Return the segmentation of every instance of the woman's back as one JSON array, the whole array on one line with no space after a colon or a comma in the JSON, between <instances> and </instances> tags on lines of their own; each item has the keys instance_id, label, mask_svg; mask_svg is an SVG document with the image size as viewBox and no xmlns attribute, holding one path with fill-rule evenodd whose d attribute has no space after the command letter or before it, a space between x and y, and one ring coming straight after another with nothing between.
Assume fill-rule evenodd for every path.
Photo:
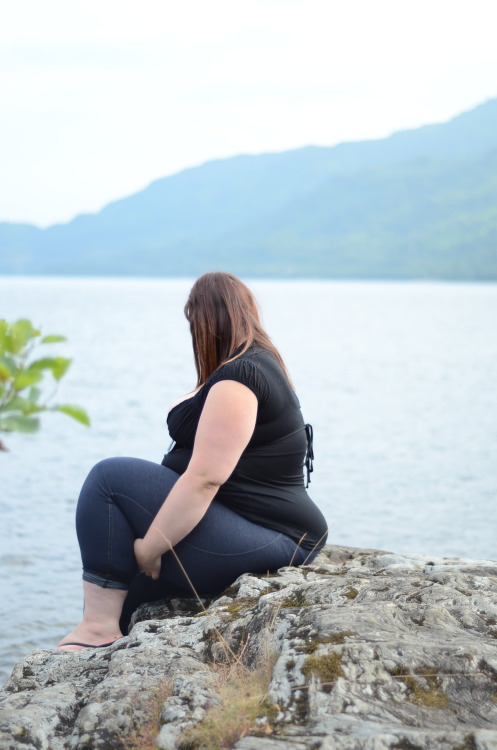
<instances>
[{"instance_id":1,"label":"woman's back","mask_svg":"<svg viewBox=\"0 0 497 750\"><path fill-rule=\"evenodd\" d=\"M208 393L215 383L225 380L235 380L246 386L256 395L258 402L257 420L253 434L248 444L229 479L219 488L216 499L249 520L285 534L298 541L302 538L302 546L309 550L325 543L326 523L321 513L310 499L304 485L303 467L307 446L307 437L298 399L289 382L273 354L260 346L253 346L245 353L218 368L194 396L173 408L168 415L168 427L176 446L164 458L163 465L181 474L185 471L191 458L197 425Z\"/></svg>"}]
</instances>

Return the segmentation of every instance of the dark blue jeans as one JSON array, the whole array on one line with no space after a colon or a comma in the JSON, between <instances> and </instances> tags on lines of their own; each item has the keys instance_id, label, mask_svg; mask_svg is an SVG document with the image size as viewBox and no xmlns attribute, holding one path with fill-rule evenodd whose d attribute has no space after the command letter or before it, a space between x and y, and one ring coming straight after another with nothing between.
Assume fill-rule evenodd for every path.
<instances>
[{"instance_id":1,"label":"dark blue jeans","mask_svg":"<svg viewBox=\"0 0 497 750\"><path fill-rule=\"evenodd\" d=\"M140 602L171 596L193 596L192 589L171 551L163 554L160 579L156 582L139 573L134 555L133 545L136 538L143 538L179 475L164 466L136 458L111 458L100 462L91 470L82 488L77 508L76 525L83 566L83 579L103 587L129 590L125 611L129 614ZM175 548L175 552L197 592L202 595L219 593L244 572L265 573L287 565L298 565L312 560L317 553L303 549L293 540L283 534L252 523L214 500L201 521Z\"/></svg>"}]
</instances>

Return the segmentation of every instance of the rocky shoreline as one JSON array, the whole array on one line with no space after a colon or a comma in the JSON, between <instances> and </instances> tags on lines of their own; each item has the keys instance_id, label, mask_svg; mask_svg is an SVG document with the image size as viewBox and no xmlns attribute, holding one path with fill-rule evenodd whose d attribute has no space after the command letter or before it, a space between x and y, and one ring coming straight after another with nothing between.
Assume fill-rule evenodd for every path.
<instances>
[{"instance_id":1,"label":"rocky shoreline","mask_svg":"<svg viewBox=\"0 0 497 750\"><path fill-rule=\"evenodd\" d=\"M68 653L34 650L18 663L0 694L0 750L121 750L191 748L198 746L185 731L199 725L220 702L218 683L213 679L213 666L234 659L253 671L269 664L268 685L256 720L242 728L233 746L238 750L387 750L497 750L497 562L400 555L379 551L327 546L312 566L285 568L270 576L244 575L220 597L204 602L204 609L193 599L146 605L136 612L130 635L106 649Z\"/></svg>"}]
</instances>

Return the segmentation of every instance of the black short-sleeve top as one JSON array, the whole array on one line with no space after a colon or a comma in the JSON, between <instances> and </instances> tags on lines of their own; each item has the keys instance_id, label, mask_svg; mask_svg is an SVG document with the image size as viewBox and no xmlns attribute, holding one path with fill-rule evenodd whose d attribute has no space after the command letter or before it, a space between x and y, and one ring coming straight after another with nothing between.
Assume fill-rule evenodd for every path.
<instances>
[{"instance_id":1,"label":"black short-sleeve top","mask_svg":"<svg viewBox=\"0 0 497 750\"><path fill-rule=\"evenodd\" d=\"M327 527L325 519L306 491L303 470L307 446L307 437L298 399L274 355L264 348L254 346L240 356L218 368L194 396L181 402L171 409L167 418L169 432L175 444L161 463L180 474L185 471L191 458L196 431L202 410L211 386L222 380L234 380L248 387L257 396L258 408L255 429L249 442L230 477L217 491L216 500L253 522L280 532L301 543L306 550L322 546L326 540Z\"/></svg>"}]
</instances>

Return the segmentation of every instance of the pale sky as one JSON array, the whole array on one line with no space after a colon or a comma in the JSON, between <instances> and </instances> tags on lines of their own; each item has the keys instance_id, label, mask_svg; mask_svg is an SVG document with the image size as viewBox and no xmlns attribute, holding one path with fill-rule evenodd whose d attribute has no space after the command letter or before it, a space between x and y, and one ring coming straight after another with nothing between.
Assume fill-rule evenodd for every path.
<instances>
[{"instance_id":1,"label":"pale sky","mask_svg":"<svg viewBox=\"0 0 497 750\"><path fill-rule=\"evenodd\" d=\"M45 226L98 210L111 201L137 192L154 180L209 160L248 152L253 154L387 136L395 131L446 120L497 95L497 0L173 0L4 0L0 4L0 220L23 221Z\"/></svg>"}]
</instances>

